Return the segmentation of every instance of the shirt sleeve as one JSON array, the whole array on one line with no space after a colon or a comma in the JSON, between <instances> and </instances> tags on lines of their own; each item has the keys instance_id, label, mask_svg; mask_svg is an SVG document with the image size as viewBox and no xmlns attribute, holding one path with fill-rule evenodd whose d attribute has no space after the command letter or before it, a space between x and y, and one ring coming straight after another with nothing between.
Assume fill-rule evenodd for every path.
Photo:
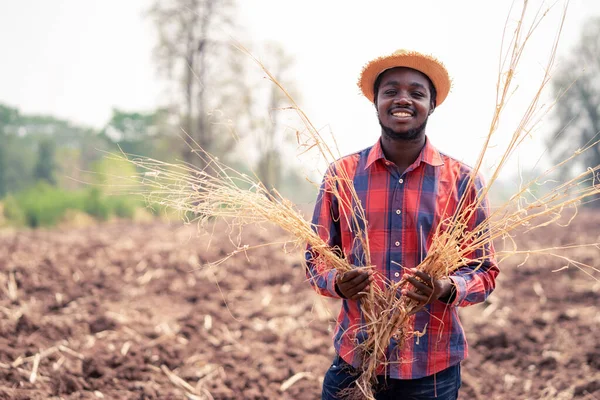
<instances>
[{"instance_id":1,"label":"shirt sleeve","mask_svg":"<svg viewBox=\"0 0 600 400\"><path fill-rule=\"evenodd\" d=\"M337 184L331 178L335 173L334 167L330 166L321 184L314 211L312 221L312 228L318 235L334 252L338 252L340 257L342 256L339 217L338 201L332 190L332 185ZM328 266L320 256L317 249L308 244L305 252L306 270L306 275L311 285L316 292L324 296L336 298L341 298L335 289L335 284L337 271Z\"/></svg>"},{"instance_id":2,"label":"shirt sleeve","mask_svg":"<svg viewBox=\"0 0 600 400\"><path fill-rule=\"evenodd\" d=\"M459 307L463 307L483 302L491 294L495 287L496 276L500 273L494 253L494 247L492 242L488 242L478 248L471 254L467 257L473 261L465 263L465 266L461 267L449 276L455 287L455 297L451 304ZM482 224L487 224L487 220L489 215L489 202L486 196L468 221L467 227L471 232ZM474 202L484 187L482 178L478 175L470 191L463 190L464 195L468 196L468 201ZM485 229L481 231L481 235L488 235L489 231Z\"/></svg>"}]
</instances>

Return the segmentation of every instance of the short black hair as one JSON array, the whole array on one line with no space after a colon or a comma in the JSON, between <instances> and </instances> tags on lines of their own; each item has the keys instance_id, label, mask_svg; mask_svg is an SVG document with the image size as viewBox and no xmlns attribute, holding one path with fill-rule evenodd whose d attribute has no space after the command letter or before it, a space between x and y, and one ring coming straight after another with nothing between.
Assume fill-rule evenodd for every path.
<instances>
[{"instance_id":1,"label":"short black hair","mask_svg":"<svg viewBox=\"0 0 600 400\"><path fill-rule=\"evenodd\" d=\"M427 80L429 86L431 97L431 102L434 109L436 106L437 90L428 76L422 73L421 73ZM374 84L374 104L377 105L378 90L381 84L381 79L385 72L389 71L389 69L378 75ZM396 67L390 69L401 68L408 68L406 67ZM416 71L419 72L421 71Z\"/></svg>"}]
</instances>

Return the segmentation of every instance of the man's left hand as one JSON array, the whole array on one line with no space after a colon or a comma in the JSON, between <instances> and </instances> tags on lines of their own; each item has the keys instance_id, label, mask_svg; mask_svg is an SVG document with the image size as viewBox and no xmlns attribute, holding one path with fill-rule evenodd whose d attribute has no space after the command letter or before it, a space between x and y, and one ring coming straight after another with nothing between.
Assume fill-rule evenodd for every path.
<instances>
[{"instance_id":1,"label":"man's left hand","mask_svg":"<svg viewBox=\"0 0 600 400\"><path fill-rule=\"evenodd\" d=\"M412 269L410 271L415 275L407 277L407 281L413 285L415 290L402 289L402 294L418 302L420 308L439 299L443 301L450 300L454 287L453 283L447 276L439 279L434 279L428 274L424 272Z\"/></svg>"}]
</instances>

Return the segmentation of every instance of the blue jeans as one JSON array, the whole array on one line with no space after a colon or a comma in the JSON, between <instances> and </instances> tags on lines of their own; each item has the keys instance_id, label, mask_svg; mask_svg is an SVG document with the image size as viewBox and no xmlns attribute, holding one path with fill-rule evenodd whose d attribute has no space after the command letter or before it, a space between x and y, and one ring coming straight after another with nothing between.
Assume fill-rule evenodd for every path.
<instances>
[{"instance_id":1,"label":"blue jeans","mask_svg":"<svg viewBox=\"0 0 600 400\"><path fill-rule=\"evenodd\" d=\"M383 376L378 376L378 386L375 395L376 400L424 400L428 399L443 400L456 400L461 383L460 363L437 373L437 374L418 379L406 380L390 379ZM352 387L358 376L355 369L344 361L337 354L333 363L325 375L322 392L322 400L340 400L338 393L345 388Z\"/></svg>"}]
</instances>

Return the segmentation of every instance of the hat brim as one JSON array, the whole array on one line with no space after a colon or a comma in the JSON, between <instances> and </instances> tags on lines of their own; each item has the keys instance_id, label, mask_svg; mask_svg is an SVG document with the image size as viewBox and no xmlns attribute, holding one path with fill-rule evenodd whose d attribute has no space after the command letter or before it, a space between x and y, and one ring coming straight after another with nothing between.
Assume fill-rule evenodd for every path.
<instances>
[{"instance_id":1,"label":"hat brim","mask_svg":"<svg viewBox=\"0 0 600 400\"><path fill-rule=\"evenodd\" d=\"M436 106L440 106L446 98L451 88L451 81L448 72L442 63L433 57L416 52L406 52L401 54L394 54L377 58L369 62L363 69L359 77L358 85L365 97L374 102L375 95L374 90L374 85L377 78L380 74L389 69L399 67L405 67L414 69L426 75L432 82L437 92L436 102Z\"/></svg>"}]
</instances>

